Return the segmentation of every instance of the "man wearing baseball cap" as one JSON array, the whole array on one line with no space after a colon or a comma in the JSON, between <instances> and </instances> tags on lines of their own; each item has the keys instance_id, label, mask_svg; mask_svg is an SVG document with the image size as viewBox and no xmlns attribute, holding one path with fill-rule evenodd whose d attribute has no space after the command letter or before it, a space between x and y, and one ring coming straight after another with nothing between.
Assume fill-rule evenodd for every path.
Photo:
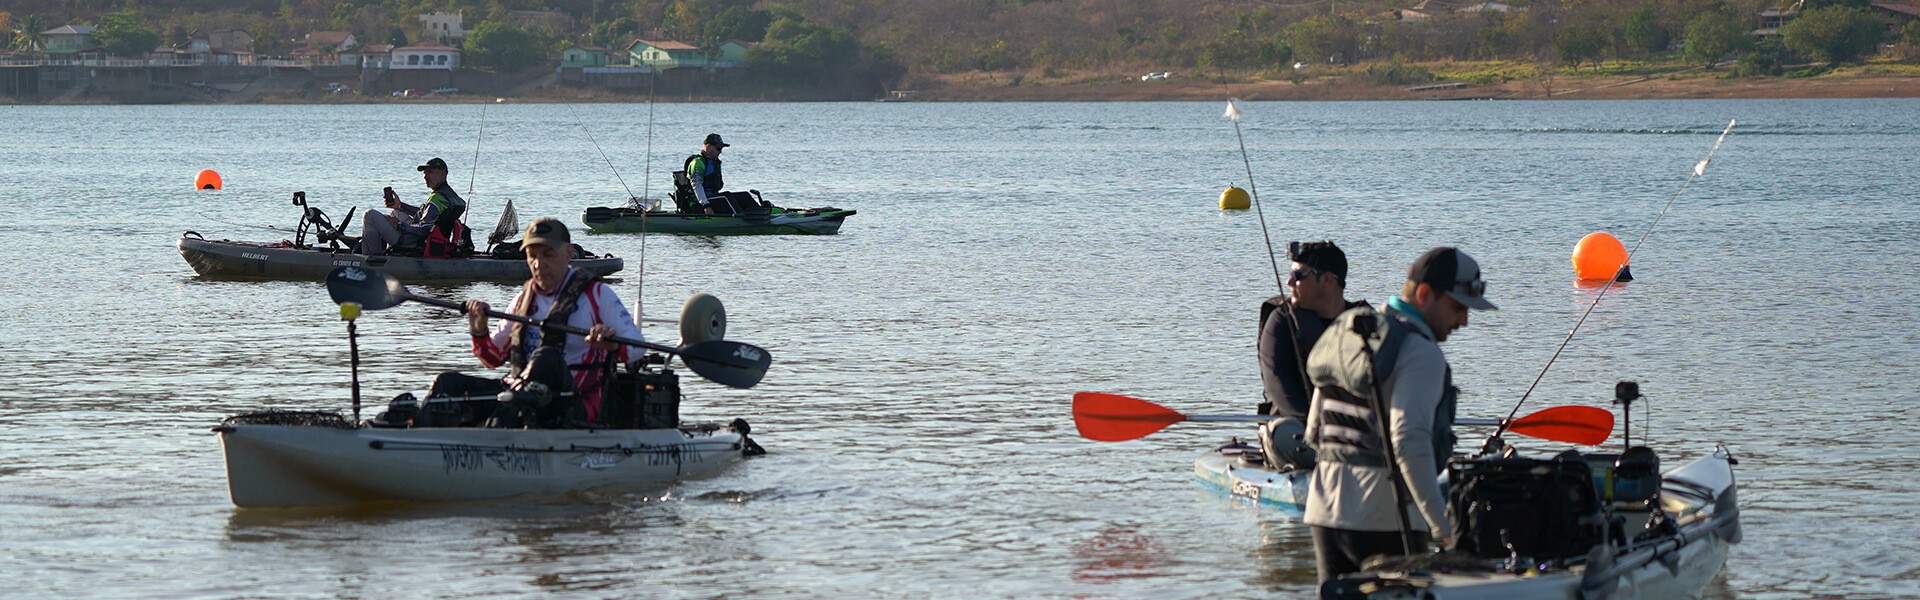
<instances>
[{"instance_id":1,"label":"man wearing baseball cap","mask_svg":"<svg viewBox=\"0 0 1920 600\"><path fill-rule=\"evenodd\" d=\"M402 248L419 248L423 257L444 258L453 256L454 241L463 235L460 217L466 210L467 202L447 183L448 165L443 159L436 157L417 167L431 193L424 203L417 207L401 201L391 187L383 189L383 202L390 212L384 214L376 209L367 209L362 221L363 227L359 252L368 255L384 255Z\"/></svg>"},{"instance_id":2,"label":"man wearing baseball cap","mask_svg":"<svg viewBox=\"0 0 1920 600\"><path fill-rule=\"evenodd\" d=\"M683 166L696 204L695 209L706 214L735 214L741 210L761 206L760 202L749 192L725 192L720 155L723 149L730 146L716 133L710 133L704 139L701 151L688 157Z\"/></svg>"},{"instance_id":3,"label":"man wearing baseball cap","mask_svg":"<svg viewBox=\"0 0 1920 600\"><path fill-rule=\"evenodd\" d=\"M554 393L556 402L544 403L536 413L536 426L580 426L598 421L608 358L628 362L627 347L611 340L615 336L645 340L612 288L591 273L569 267L573 247L567 227L557 219L545 217L529 222L521 241L531 276L507 311L535 319L551 320L588 331L588 335L554 334L517 322L504 320L490 328L486 301L468 300L465 305L473 353L487 369L511 365L506 379L493 379L446 372L437 379L429 395L490 395L529 380L539 382Z\"/></svg>"},{"instance_id":4,"label":"man wearing baseball cap","mask_svg":"<svg viewBox=\"0 0 1920 600\"><path fill-rule=\"evenodd\" d=\"M1428 250L1413 263L1400 295L1389 300L1383 312L1364 307L1346 311L1330 325L1309 356L1307 370L1314 387L1305 440L1319 452L1302 519L1311 527L1321 582L1360 570L1361 563L1374 555L1425 554L1430 540L1451 548L1452 532L1437 477L1451 454L1455 439L1451 429L1458 395L1440 345L1454 331L1468 325L1470 311L1496 309L1484 296L1485 288L1477 261L1455 247Z\"/></svg>"},{"instance_id":5,"label":"man wearing baseball cap","mask_svg":"<svg viewBox=\"0 0 1920 600\"><path fill-rule=\"evenodd\" d=\"M1261 447L1272 469L1311 469L1314 464L1314 450L1301 442L1312 396L1305 375L1306 357L1331 321L1347 310L1366 305L1364 301L1346 300L1348 265L1344 252L1332 241L1289 243L1288 254L1292 262L1291 273L1286 282L1292 294L1272 297L1261 306L1259 334L1256 345L1264 391L1262 402L1257 407L1258 414L1275 416L1275 420L1260 427Z\"/></svg>"}]
</instances>

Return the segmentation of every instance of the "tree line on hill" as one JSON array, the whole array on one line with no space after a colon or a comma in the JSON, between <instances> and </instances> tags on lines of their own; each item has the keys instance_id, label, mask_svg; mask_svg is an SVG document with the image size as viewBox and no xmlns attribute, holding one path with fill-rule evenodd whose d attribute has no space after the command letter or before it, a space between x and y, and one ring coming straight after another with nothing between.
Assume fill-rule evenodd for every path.
<instances>
[{"instance_id":1,"label":"tree line on hill","mask_svg":"<svg viewBox=\"0 0 1920 600\"><path fill-rule=\"evenodd\" d=\"M634 38L677 40L713 51L727 39L751 42L746 66L790 82L856 78L892 84L911 74L937 75L970 72L1113 72L1173 68L1223 74L1293 76L1293 64L1399 63L1447 60L1515 60L1579 67L1610 59L1673 59L1714 68L1730 60L1739 74L1770 75L1795 62L1843 63L1875 57L1886 47L1894 59L1920 63L1920 23L1892 30L1860 0L1517 0L1478 4L1476 0L1337 0L1307 4L1246 0L197 0L16 0L0 17L0 43L10 47L31 46L39 31L68 23L94 23L97 43L136 56L141 46L182 43L191 30L244 30L254 37L257 53L281 50L309 31L348 30L367 43L403 44L437 39L418 17L427 13L461 13L469 30L463 45L470 66L516 69L545 61L570 45L596 45L622 52ZM1757 38L1758 14L1768 8L1799 10L1773 37ZM528 21L514 11L557 11L562 20Z\"/></svg>"}]
</instances>

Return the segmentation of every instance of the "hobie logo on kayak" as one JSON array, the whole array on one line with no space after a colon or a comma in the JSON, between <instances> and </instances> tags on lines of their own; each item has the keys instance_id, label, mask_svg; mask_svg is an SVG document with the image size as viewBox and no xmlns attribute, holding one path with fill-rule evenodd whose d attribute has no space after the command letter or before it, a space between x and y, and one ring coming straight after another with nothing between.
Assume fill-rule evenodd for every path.
<instances>
[{"instance_id":1,"label":"hobie logo on kayak","mask_svg":"<svg viewBox=\"0 0 1920 600\"><path fill-rule=\"evenodd\" d=\"M744 345L737 348L733 356L756 362L762 360L763 355L758 349Z\"/></svg>"},{"instance_id":2,"label":"hobie logo on kayak","mask_svg":"<svg viewBox=\"0 0 1920 600\"><path fill-rule=\"evenodd\" d=\"M344 269L340 273L340 277L346 279L358 282L365 282L368 278L366 273L360 269L349 267Z\"/></svg>"},{"instance_id":3,"label":"hobie logo on kayak","mask_svg":"<svg viewBox=\"0 0 1920 600\"><path fill-rule=\"evenodd\" d=\"M599 451L584 454L577 458L573 462L584 469L597 470L614 467L626 457L622 454L610 451Z\"/></svg>"}]
</instances>

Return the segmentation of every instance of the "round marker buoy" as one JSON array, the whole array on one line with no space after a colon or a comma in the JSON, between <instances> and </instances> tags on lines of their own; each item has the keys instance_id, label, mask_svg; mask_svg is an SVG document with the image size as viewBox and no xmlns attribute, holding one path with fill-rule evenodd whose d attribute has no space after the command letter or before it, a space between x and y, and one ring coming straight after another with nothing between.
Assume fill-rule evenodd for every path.
<instances>
[{"instance_id":1,"label":"round marker buoy","mask_svg":"<svg viewBox=\"0 0 1920 600\"><path fill-rule=\"evenodd\" d=\"M196 189L205 190L219 190L223 188L222 176L212 169L204 169L197 174L194 185Z\"/></svg>"},{"instance_id":2,"label":"round marker buoy","mask_svg":"<svg viewBox=\"0 0 1920 600\"><path fill-rule=\"evenodd\" d=\"M1594 232L1583 237L1577 244L1572 254L1571 261L1576 278L1581 280L1604 282L1620 274L1620 281L1631 281L1631 275L1628 269L1628 253L1621 241L1606 232Z\"/></svg>"},{"instance_id":3,"label":"round marker buoy","mask_svg":"<svg viewBox=\"0 0 1920 600\"><path fill-rule=\"evenodd\" d=\"M1250 196L1246 190L1234 186L1230 186L1221 193L1219 200L1219 208L1223 210L1245 210L1250 208Z\"/></svg>"}]
</instances>

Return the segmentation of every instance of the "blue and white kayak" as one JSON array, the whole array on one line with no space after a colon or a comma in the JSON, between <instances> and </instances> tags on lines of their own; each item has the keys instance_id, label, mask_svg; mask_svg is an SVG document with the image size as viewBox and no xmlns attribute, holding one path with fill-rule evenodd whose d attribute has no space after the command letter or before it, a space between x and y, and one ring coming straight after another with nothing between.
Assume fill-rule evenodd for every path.
<instances>
[{"instance_id":1,"label":"blue and white kayak","mask_svg":"<svg viewBox=\"0 0 1920 600\"><path fill-rule=\"evenodd\" d=\"M1197 479L1202 485L1231 497L1264 507L1276 508L1296 514L1304 510L1311 474L1311 470L1293 469L1278 471L1266 468L1260 447L1236 441L1202 454L1196 461L1194 471Z\"/></svg>"}]
</instances>

